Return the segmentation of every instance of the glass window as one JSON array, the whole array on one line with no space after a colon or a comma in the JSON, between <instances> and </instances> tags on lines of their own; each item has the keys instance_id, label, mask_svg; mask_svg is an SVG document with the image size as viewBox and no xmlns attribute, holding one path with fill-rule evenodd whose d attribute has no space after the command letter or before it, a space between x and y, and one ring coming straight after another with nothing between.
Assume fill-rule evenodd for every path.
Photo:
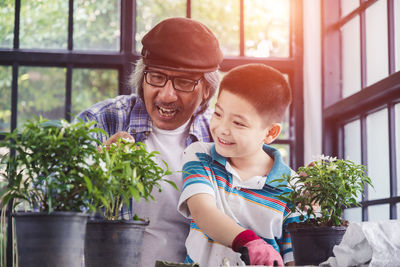
<instances>
[{"instance_id":1,"label":"glass window","mask_svg":"<svg viewBox=\"0 0 400 267\"><path fill-rule=\"evenodd\" d=\"M368 86L384 78L388 75L388 38L387 15L387 1L380 0L376 2L366 10L366 47L367 79L367 86Z\"/></svg>"},{"instance_id":2,"label":"glass window","mask_svg":"<svg viewBox=\"0 0 400 267\"><path fill-rule=\"evenodd\" d=\"M74 45L74 49L81 50L120 50L120 0L98 0L94 1L80 0L74 0L74 29L73 33Z\"/></svg>"},{"instance_id":3,"label":"glass window","mask_svg":"<svg viewBox=\"0 0 400 267\"><path fill-rule=\"evenodd\" d=\"M8 132L10 131L11 111L11 96L12 88L11 90L12 76L12 68L9 66L0 66L0 132Z\"/></svg>"},{"instance_id":4,"label":"glass window","mask_svg":"<svg viewBox=\"0 0 400 267\"><path fill-rule=\"evenodd\" d=\"M368 192L368 199L370 200L390 197L390 190L389 179L390 175L389 168L389 143L388 120L388 114L387 109L383 109L367 116L367 145L368 151L367 155L368 163L368 176L371 178L374 188L369 187Z\"/></svg>"},{"instance_id":5,"label":"glass window","mask_svg":"<svg viewBox=\"0 0 400 267\"><path fill-rule=\"evenodd\" d=\"M20 48L40 48L63 49L67 49L68 25L68 1L63 0L43 1L33 1L23 0L21 2L20 25Z\"/></svg>"},{"instance_id":6,"label":"glass window","mask_svg":"<svg viewBox=\"0 0 400 267\"><path fill-rule=\"evenodd\" d=\"M5 147L1 147L0 150L0 159L1 159L9 153L9 149ZM1 174L6 174L6 169L2 167L3 168L0 168L0 182L3 181L3 176L1 176ZM1 228L0 229L0 242L1 240L2 235L1 237L1 235L3 232ZM0 208L4 207L3 206L3 202L0 203ZM2 265L0 264L1 266L5 266L6 265Z\"/></svg>"},{"instance_id":7,"label":"glass window","mask_svg":"<svg viewBox=\"0 0 400 267\"><path fill-rule=\"evenodd\" d=\"M34 115L43 117L49 119L60 119L65 117L65 81L66 71L64 68L46 67L19 67L18 90L18 128L28 119L32 119Z\"/></svg>"},{"instance_id":8,"label":"glass window","mask_svg":"<svg viewBox=\"0 0 400 267\"><path fill-rule=\"evenodd\" d=\"M239 22L239 1L223 0L224 1L204 0L192 0L191 2L192 18L200 21L207 25L214 33L219 41L224 56L229 55L239 56L239 39L240 35Z\"/></svg>"},{"instance_id":9,"label":"glass window","mask_svg":"<svg viewBox=\"0 0 400 267\"><path fill-rule=\"evenodd\" d=\"M290 127L289 116L290 112L289 107L286 112L284 117L281 123L282 129L281 128L281 133L279 134L278 139L289 139L290 131Z\"/></svg>"},{"instance_id":10,"label":"glass window","mask_svg":"<svg viewBox=\"0 0 400 267\"><path fill-rule=\"evenodd\" d=\"M350 13L359 6L360 1L358 0L341 0L340 4L341 8L341 16L343 17L349 14Z\"/></svg>"},{"instance_id":11,"label":"glass window","mask_svg":"<svg viewBox=\"0 0 400 267\"><path fill-rule=\"evenodd\" d=\"M244 0L244 6L245 50L245 55L253 57L289 57L289 45L290 5L289 0L283 0L279 1L273 0Z\"/></svg>"},{"instance_id":12,"label":"glass window","mask_svg":"<svg viewBox=\"0 0 400 267\"><path fill-rule=\"evenodd\" d=\"M167 18L172 17L186 17L186 0L167 0L169 1L161 0L136 0L136 11L137 9L136 20L136 51L141 52L142 46L141 41L144 35L154 26L159 22Z\"/></svg>"},{"instance_id":13,"label":"glass window","mask_svg":"<svg viewBox=\"0 0 400 267\"><path fill-rule=\"evenodd\" d=\"M0 2L0 47L9 48L13 47L14 26L15 6L15 1L13 0L3 0L1 1Z\"/></svg>"},{"instance_id":14,"label":"glass window","mask_svg":"<svg viewBox=\"0 0 400 267\"><path fill-rule=\"evenodd\" d=\"M397 219L399 219L400 217L400 203L397 203L396 208L397 206Z\"/></svg>"},{"instance_id":15,"label":"glass window","mask_svg":"<svg viewBox=\"0 0 400 267\"><path fill-rule=\"evenodd\" d=\"M96 69L73 69L72 90L72 116L70 117L75 117L80 112L86 109L96 103L105 100L105 99L114 97L118 95L118 70Z\"/></svg>"},{"instance_id":16,"label":"glass window","mask_svg":"<svg viewBox=\"0 0 400 267\"><path fill-rule=\"evenodd\" d=\"M400 103L399 103L395 105L395 133L396 151L397 179L397 195L400 196ZM398 213L399 219L400 217L400 213Z\"/></svg>"},{"instance_id":17,"label":"glass window","mask_svg":"<svg viewBox=\"0 0 400 267\"><path fill-rule=\"evenodd\" d=\"M360 122L361 121L357 120L344 125L344 158L348 158L358 164L361 164L361 139ZM358 200L356 201L361 201L362 199L361 193L356 199Z\"/></svg>"},{"instance_id":18,"label":"glass window","mask_svg":"<svg viewBox=\"0 0 400 267\"><path fill-rule=\"evenodd\" d=\"M291 106L290 105L287 109L283 119L281 123L282 129L281 128L281 133L279 134L278 139L289 139L290 135L290 110ZM283 73L284 76L288 83L290 84L289 74ZM292 91L293 93L293 89L292 87Z\"/></svg>"},{"instance_id":19,"label":"glass window","mask_svg":"<svg viewBox=\"0 0 400 267\"><path fill-rule=\"evenodd\" d=\"M400 69L400 1L394 1L394 5L395 27L394 33L395 41L395 59L396 71L399 71Z\"/></svg>"},{"instance_id":20,"label":"glass window","mask_svg":"<svg viewBox=\"0 0 400 267\"><path fill-rule=\"evenodd\" d=\"M360 58L360 27L359 16L356 16L341 28L341 43L342 55L341 53L342 61L341 59L342 65L342 97L344 98L353 94L361 90L361 81Z\"/></svg>"},{"instance_id":21,"label":"glass window","mask_svg":"<svg viewBox=\"0 0 400 267\"><path fill-rule=\"evenodd\" d=\"M345 209L343 213L344 219L350 222L361 222L362 220L362 209L360 208L347 208L349 209Z\"/></svg>"},{"instance_id":22,"label":"glass window","mask_svg":"<svg viewBox=\"0 0 400 267\"><path fill-rule=\"evenodd\" d=\"M389 204L384 204L380 205L376 205L370 206L368 208L368 221L376 221L389 220L390 216L390 211Z\"/></svg>"},{"instance_id":23,"label":"glass window","mask_svg":"<svg viewBox=\"0 0 400 267\"><path fill-rule=\"evenodd\" d=\"M278 150L279 150L280 153L284 162L288 165L290 164L290 146L286 144L272 144L272 146Z\"/></svg>"}]
</instances>

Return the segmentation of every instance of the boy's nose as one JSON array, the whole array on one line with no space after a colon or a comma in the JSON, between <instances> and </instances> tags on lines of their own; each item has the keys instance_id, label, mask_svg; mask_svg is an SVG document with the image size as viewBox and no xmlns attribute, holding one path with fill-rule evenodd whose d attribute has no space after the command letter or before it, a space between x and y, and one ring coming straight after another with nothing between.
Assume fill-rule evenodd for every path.
<instances>
[{"instance_id":1,"label":"boy's nose","mask_svg":"<svg viewBox=\"0 0 400 267\"><path fill-rule=\"evenodd\" d=\"M168 103L173 102L175 102L177 99L177 93L173 86L171 79L170 81L169 79L163 88L162 86L159 90L159 94L158 95L161 101Z\"/></svg>"},{"instance_id":2,"label":"boy's nose","mask_svg":"<svg viewBox=\"0 0 400 267\"><path fill-rule=\"evenodd\" d=\"M225 121L221 121L221 123L220 123L218 128L219 128L221 134L224 135L229 135L230 133L230 129L228 124L229 123Z\"/></svg>"}]
</instances>

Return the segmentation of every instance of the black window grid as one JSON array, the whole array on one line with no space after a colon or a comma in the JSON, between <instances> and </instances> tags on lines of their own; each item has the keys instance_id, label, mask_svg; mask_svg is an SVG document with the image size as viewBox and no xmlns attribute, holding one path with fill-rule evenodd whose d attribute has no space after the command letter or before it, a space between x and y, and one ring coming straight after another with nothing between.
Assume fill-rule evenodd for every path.
<instances>
[{"instance_id":1,"label":"black window grid","mask_svg":"<svg viewBox=\"0 0 400 267\"><path fill-rule=\"evenodd\" d=\"M387 107L389 136L390 196L380 199L368 200L368 186L364 190L364 196L361 201L362 207L362 221L368 221L368 207L383 204L389 204L390 210L390 219L398 219L396 205L400 205L400 196L398 196L397 187L399 180L396 168L396 145L395 128L400 119L395 117L395 105L400 103L400 71L395 72L395 59L394 0L387 0L388 46L388 76L372 85L367 86L366 71L366 25L365 10L379 0L360 0L360 6L341 19L340 14L340 1L322 1L321 9L322 19L322 64L323 86L322 90L323 138L323 153L344 158L344 125L354 120L360 120L361 153L361 163L368 166L367 150L368 152L366 121L367 115ZM342 99L341 84L341 43L340 28L356 16L360 18L360 43L361 91Z\"/></svg>"},{"instance_id":2,"label":"black window grid","mask_svg":"<svg viewBox=\"0 0 400 267\"><path fill-rule=\"evenodd\" d=\"M65 119L71 120L71 110L72 74L74 68L95 68L114 69L118 71L118 94L131 94L131 89L127 83L130 74L134 67L133 63L140 59L140 53L136 52L134 39L136 32L136 0L121 0L121 15L120 24L121 28L120 43L120 51L116 52L88 51L82 51L74 50L73 36L74 24L73 26L74 0L69 0L68 11L68 29L67 50L21 49L19 41L21 0L15 0L14 31L13 48L0 48L0 66L8 66L12 67L11 102L11 131L17 127L18 80L19 67L24 66L49 67L61 67L66 68L65 96ZM245 56L244 0L235 0L240 2L240 14L239 37L240 43L239 56L233 56L225 57L220 67L220 71L228 71L236 66L249 63L263 63L273 67L288 75L293 94L293 101L289 113L289 138L277 140L273 143L288 145L290 152L290 166L295 169L304 164L303 148L304 144L303 125L303 42L303 0L290 1L290 54L288 58L254 58ZM12 267L12 238L7 238L7 267ZM191 18L191 0L186 0L186 17ZM7 236L12 236L12 227L7 227ZM12 216L8 214L8 226L12 225ZM9 211L13 203L9 203ZM0 140L4 136L0 134Z\"/></svg>"}]
</instances>

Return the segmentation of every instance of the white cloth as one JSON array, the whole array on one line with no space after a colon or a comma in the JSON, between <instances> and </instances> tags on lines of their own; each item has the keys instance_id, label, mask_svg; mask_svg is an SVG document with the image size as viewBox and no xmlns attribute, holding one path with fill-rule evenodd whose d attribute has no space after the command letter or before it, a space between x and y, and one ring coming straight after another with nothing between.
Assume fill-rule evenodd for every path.
<instances>
[{"instance_id":1,"label":"white cloth","mask_svg":"<svg viewBox=\"0 0 400 267\"><path fill-rule=\"evenodd\" d=\"M189 221L177 212L176 207L178 203L180 192L165 182L162 185L162 192L158 192L157 187L152 191L155 201L150 200L149 202L143 201L134 204L133 211L141 217L150 219L150 224L146 229L144 235L141 256L141 266L146 267L154 266L156 260L179 262L183 262L186 255L186 250L184 244L189 231ZM186 146L185 142L189 132L189 124L187 123L177 129L168 131L159 129L154 127L148 138L145 142L148 151L156 151L160 152L155 161L161 166L164 166L162 160L166 161L174 174L164 178L174 181L180 190L182 186L182 178L180 172L182 168L181 158L183 151Z\"/></svg>"},{"instance_id":2,"label":"white cloth","mask_svg":"<svg viewBox=\"0 0 400 267\"><path fill-rule=\"evenodd\" d=\"M388 266L389 267L400 266L400 220L389 220L387 221L373 222L351 223L346 232L341 243L333 248L334 257L331 257L325 262L319 265L329 265L333 267L356 266L361 266L380 267Z\"/></svg>"}]
</instances>

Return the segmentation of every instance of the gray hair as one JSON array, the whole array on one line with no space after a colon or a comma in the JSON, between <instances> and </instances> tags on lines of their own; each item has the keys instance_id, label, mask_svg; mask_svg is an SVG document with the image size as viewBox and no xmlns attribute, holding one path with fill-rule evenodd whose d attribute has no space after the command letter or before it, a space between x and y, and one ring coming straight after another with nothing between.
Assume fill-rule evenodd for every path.
<instances>
[{"instance_id":1,"label":"gray hair","mask_svg":"<svg viewBox=\"0 0 400 267\"><path fill-rule=\"evenodd\" d=\"M146 66L143 61L143 59L139 59L135 65L134 71L130 74L129 84L132 90L132 93L137 93L139 97L143 100L143 88L142 86L144 78L144 73ZM205 85L209 90L210 93L207 99L202 102L200 106L200 111L199 109L198 114L202 113L208 108L210 99L214 96L218 88L220 80L220 76L218 70L215 71L204 73L204 79L206 83Z\"/></svg>"}]
</instances>

